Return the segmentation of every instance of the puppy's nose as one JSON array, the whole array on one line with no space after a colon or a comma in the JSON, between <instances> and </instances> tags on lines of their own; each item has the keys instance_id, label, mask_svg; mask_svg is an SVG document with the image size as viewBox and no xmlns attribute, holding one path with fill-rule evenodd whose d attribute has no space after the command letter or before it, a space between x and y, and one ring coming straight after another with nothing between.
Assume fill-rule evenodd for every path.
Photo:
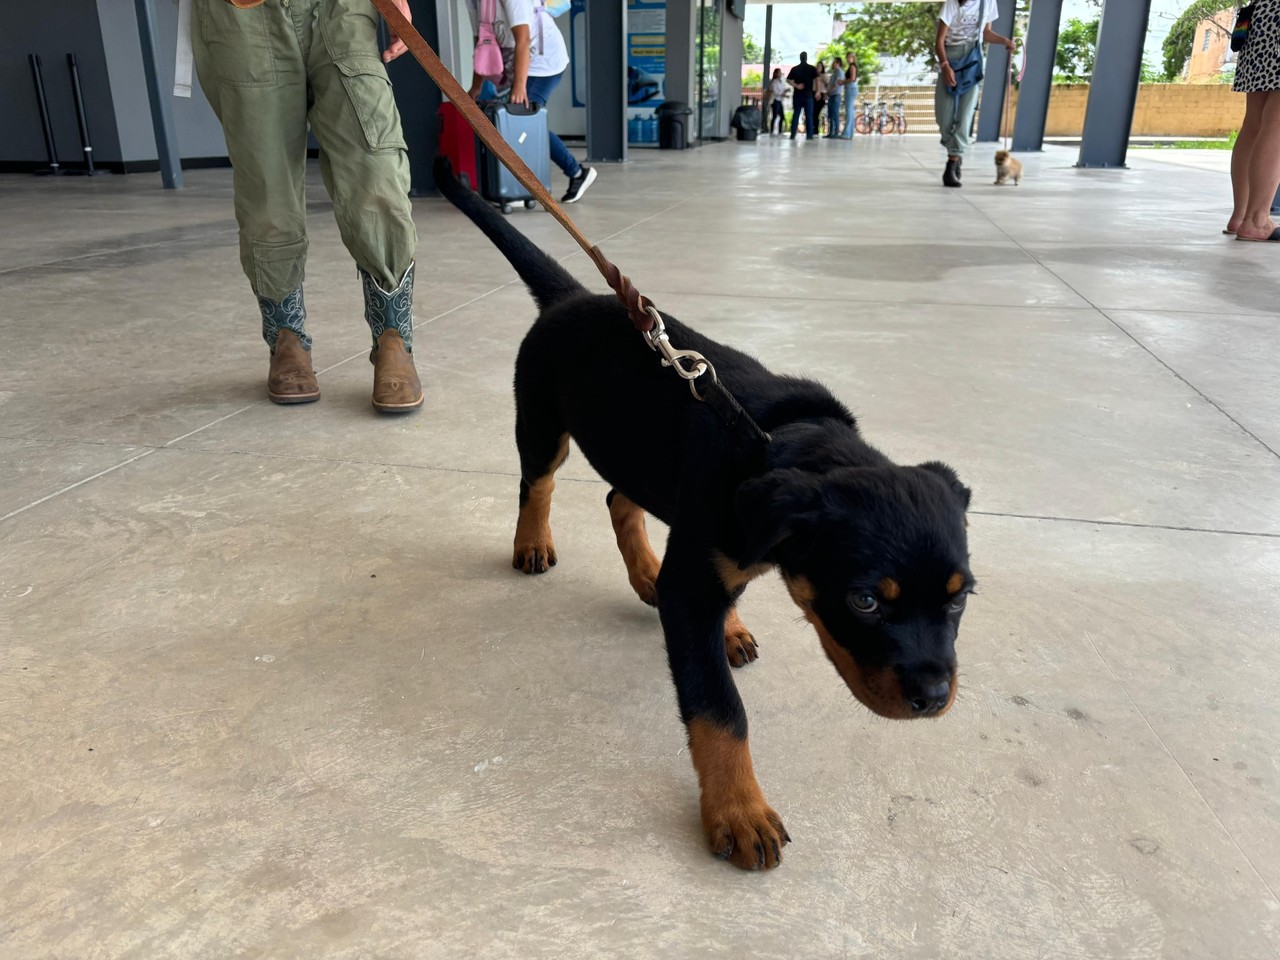
<instances>
[{"instance_id":1,"label":"puppy's nose","mask_svg":"<svg viewBox=\"0 0 1280 960\"><path fill-rule=\"evenodd\" d=\"M913 712L916 716L928 716L938 713L946 706L950 696L950 679L940 681L920 683L909 698L909 703Z\"/></svg>"}]
</instances>

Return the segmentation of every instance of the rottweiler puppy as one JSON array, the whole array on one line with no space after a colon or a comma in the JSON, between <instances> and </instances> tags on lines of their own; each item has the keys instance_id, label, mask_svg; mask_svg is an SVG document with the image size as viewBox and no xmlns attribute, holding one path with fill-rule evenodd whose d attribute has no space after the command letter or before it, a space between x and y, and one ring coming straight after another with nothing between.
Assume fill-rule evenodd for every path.
<instances>
[{"instance_id":1,"label":"rottweiler puppy","mask_svg":"<svg viewBox=\"0 0 1280 960\"><path fill-rule=\"evenodd\" d=\"M744 449L737 437L645 344L614 295L593 295L482 199L458 183L443 160L435 173L443 193L495 243L529 288L541 312L519 349L515 372L516 432L521 474L512 566L530 574L544 573L558 562L549 520L555 473L568 454L570 437L610 486L607 506L631 585L641 599L658 607L680 711L700 785L702 823L713 853L745 869L775 868L790 837L753 776L745 712L729 668L757 659L757 643L735 613L735 602L749 581L776 567L842 679L857 699L880 716L905 719L940 716L956 698L956 634L974 581L969 565L965 517L971 493L945 464L898 465L861 438L854 417L825 387L811 380L774 374L746 354L706 338L664 313L663 319L674 346L698 351L713 363L720 380L772 439L761 450ZM660 563L644 532L646 512L670 526L666 552Z\"/></svg>"}]
</instances>

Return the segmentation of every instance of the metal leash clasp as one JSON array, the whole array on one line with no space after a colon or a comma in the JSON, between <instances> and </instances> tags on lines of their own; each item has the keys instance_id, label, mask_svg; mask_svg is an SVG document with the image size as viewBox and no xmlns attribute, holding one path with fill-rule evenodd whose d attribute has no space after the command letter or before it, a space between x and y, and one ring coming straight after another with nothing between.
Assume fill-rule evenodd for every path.
<instances>
[{"instance_id":1,"label":"metal leash clasp","mask_svg":"<svg viewBox=\"0 0 1280 960\"><path fill-rule=\"evenodd\" d=\"M654 322L651 329L642 333L648 346L662 355L662 365L672 367L679 376L689 382L691 393L699 400L703 400L696 387L696 380L706 373L710 373L712 381L718 380L713 366L702 354L692 350L677 350L671 343L666 333L665 326L657 309L651 305L645 309Z\"/></svg>"}]
</instances>

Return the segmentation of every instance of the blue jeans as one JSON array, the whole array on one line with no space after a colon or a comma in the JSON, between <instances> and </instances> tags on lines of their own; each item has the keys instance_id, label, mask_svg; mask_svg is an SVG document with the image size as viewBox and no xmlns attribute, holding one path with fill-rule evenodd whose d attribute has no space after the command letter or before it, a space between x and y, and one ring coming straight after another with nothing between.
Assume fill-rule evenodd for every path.
<instances>
[{"instance_id":1,"label":"blue jeans","mask_svg":"<svg viewBox=\"0 0 1280 960\"><path fill-rule=\"evenodd\" d=\"M803 110L806 118L806 127L807 139L815 138L817 125L815 111L815 103L812 96L806 97L796 97L793 101L793 113L791 125L791 140L796 138L801 109Z\"/></svg>"},{"instance_id":2,"label":"blue jeans","mask_svg":"<svg viewBox=\"0 0 1280 960\"><path fill-rule=\"evenodd\" d=\"M839 136L841 128L840 123L842 98L840 94L829 94L828 99L829 123L829 137L834 138Z\"/></svg>"},{"instance_id":3,"label":"blue jeans","mask_svg":"<svg viewBox=\"0 0 1280 960\"><path fill-rule=\"evenodd\" d=\"M845 125L841 138L850 139L854 136L856 124L856 114L857 100L859 89L857 83L846 85L844 94L845 100Z\"/></svg>"},{"instance_id":4,"label":"blue jeans","mask_svg":"<svg viewBox=\"0 0 1280 960\"><path fill-rule=\"evenodd\" d=\"M569 152L559 137L552 131L548 130L551 160L571 179L581 173L581 165ZM563 78L563 73L553 76L527 77L527 95L530 102L536 103L545 108L550 96Z\"/></svg>"}]
</instances>

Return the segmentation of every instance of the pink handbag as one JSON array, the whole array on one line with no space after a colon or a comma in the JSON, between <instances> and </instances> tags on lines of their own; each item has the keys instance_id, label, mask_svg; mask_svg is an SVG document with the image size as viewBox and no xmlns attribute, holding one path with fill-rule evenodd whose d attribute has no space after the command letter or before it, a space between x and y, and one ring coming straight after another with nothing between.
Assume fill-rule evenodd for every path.
<instances>
[{"instance_id":1,"label":"pink handbag","mask_svg":"<svg viewBox=\"0 0 1280 960\"><path fill-rule=\"evenodd\" d=\"M479 24L477 44L474 54L473 67L475 75L497 81L503 75L504 69L503 55L494 31L494 23L496 16L496 0L479 0Z\"/></svg>"}]
</instances>

